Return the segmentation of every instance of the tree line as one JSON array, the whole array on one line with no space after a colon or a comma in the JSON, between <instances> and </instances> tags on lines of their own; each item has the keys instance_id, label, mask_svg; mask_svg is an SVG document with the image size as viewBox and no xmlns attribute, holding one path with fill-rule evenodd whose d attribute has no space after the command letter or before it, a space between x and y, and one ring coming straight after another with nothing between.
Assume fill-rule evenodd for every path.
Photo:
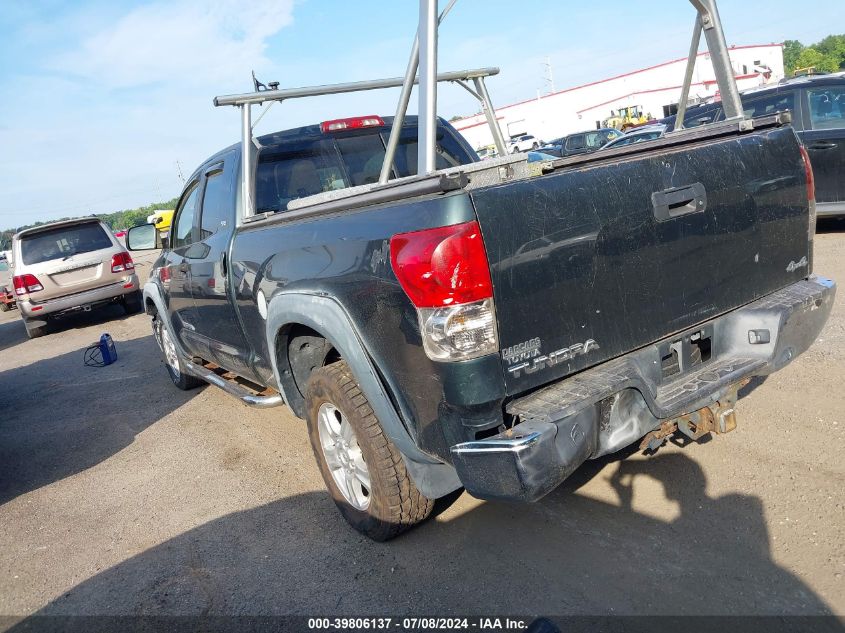
<instances>
[{"instance_id":1,"label":"tree line","mask_svg":"<svg viewBox=\"0 0 845 633\"><path fill-rule=\"evenodd\" d=\"M809 46L805 46L797 40L787 40L784 44L784 60L786 76L792 76L796 70L814 68L816 72L823 73L838 72L845 69L845 34L840 35L830 35L818 42Z\"/></svg>"},{"instance_id":2,"label":"tree line","mask_svg":"<svg viewBox=\"0 0 845 633\"><path fill-rule=\"evenodd\" d=\"M105 214L91 214L101 220L113 230L127 229L138 225L145 224L148 216L159 210L174 209L179 198L174 198L167 201L150 204L139 208L123 210ZM41 221L0 231L0 250L6 250L10 248L12 236L19 231L51 222L56 220ZM74 218L66 217L61 220Z\"/></svg>"}]
</instances>

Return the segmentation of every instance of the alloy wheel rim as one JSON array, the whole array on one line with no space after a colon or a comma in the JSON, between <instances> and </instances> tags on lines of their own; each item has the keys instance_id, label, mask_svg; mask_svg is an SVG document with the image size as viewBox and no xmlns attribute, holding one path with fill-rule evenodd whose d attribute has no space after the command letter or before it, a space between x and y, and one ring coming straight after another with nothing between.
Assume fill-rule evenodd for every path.
<instances>
[{"instance_id":1,"label":"alloy wheel rim","mask_svg":"<svg viewBox=\"0 0 845 633\"><path fill-rule=\"evenodd\" d=\"M325 461L339 490L347 502L357 509L363 511L369 507L371 496L371 482L369 470L351 424L341 410L331 403L325 402L320 407L317 417L318 433L321 447Z\"/></svg>"},{"instance_id":2,"label":"alloy wheel rim","mask_svg":"<svg viewBox=\"0 0 845 633\"><path fill-rule=\"evenodd\" d=\"M161 343L161 347L164 353L166 362L177 378L180 376L180 372L177 353L175 346L166 328L161 324L159 324L157 330Z\"/></svg>"}]
</instances>

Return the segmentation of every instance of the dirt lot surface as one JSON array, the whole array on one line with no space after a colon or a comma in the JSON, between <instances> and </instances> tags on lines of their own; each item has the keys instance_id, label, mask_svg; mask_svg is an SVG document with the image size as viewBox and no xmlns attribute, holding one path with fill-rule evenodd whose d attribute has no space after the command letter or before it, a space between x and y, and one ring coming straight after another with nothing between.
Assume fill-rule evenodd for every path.
<instances>
[{"instance_id":1,"label":"dirt lot surface","mask_svg":"<svg viewBox=\"0 0 845 633\"><path fill-rule=\"evenodd\" d=\"M483 503L464 494L438 505L438 516L390 544L373 544L348 528L327 496L311 453L304 424L285 409L251 411L212 386L184 394L171 386L144 314L126 318L120 310L76 317L45 338L29 341L15 312L0 317L0 614L438 614L808 614L845 613L845 463L842 452L845 435L845 291L841 287L830 323L813 348L784 371L743 390L737 432L702 444L666 445L653 458L633 453L587 464L571 480L536 505ZM845 231L835 225L816 237L816 272L845 281ZM83 349L107 330L117 343L118 363L98 369L83 366Z\"/></svg>"}]
</instances>

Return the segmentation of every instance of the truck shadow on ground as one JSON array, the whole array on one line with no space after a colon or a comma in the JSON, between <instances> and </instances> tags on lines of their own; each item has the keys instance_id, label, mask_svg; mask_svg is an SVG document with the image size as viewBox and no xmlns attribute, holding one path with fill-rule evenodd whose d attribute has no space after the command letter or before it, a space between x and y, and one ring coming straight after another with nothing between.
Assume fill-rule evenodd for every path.
<instances>
[{"instance_id":1,"label":"truck shadow on ground","mask_svg":"<svg viewBox=\"0 0 845 633\"><path fill-rule=\"evenodd\" d=\"M0 505L20 495L72 475L97 464L129 445L137 434L189 400L196 392L183 393L173 389L167 374L161 367L160 352L152 336L126 341L116 341L118 360L114 364L100 368L84 366L82 349L9 370L0 372L0 409L6 412L0 419ZM11 324L23 330L22 324L15 322ZM134 388L142 380L145 388ZM6 334L6 327L1 327L0 335Z\"/></svg>"},{"instance_id":2,"label":"truck shadow on ground","mask_svg":"<svg viewBox=\"0 0 845 633\"><path fill-rule=\"evenodd\" d=\"M817 233L839 233L845 231L845 218L818 218L816 229Z\"/></svg>"},{"instance_id":3,"label":"truck shadow on ground","mask_svg":"<svg viewBox=\"0 0 845 633\"><path fill-rule=\"evenodd\" d=\"M586 614L826 614L829 608L799 579L773 561L762 503L757 497L735 494L715 498L708 496L703 470L685 454L670 452L645 461L598 462L535 505L511 505L499 503L466 504L470 509L444 514L388 544L374 544L346 527L324 492L305 493L211 521L148 550L77 585L20 625L20 630L40 625L39 615L137 615L292 614L320 615L431 614L522 614L545 615ZM635 502L643 477L659 483L666 498L678 508L674 518L658 518L642 511L643 502ZM608 477L617 499L597 500L578 489L593 476ZM662 498L656 506L667 508Z\"/></svg>"}]
</instances>

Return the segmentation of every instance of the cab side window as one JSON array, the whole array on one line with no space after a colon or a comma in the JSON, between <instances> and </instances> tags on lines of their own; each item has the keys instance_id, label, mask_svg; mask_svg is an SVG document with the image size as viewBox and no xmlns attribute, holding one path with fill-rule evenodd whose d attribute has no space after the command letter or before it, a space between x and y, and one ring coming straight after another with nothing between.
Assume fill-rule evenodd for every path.
<instances>
[{"instance_id":1,"label":"cab side window","mask_svg":"<svg viewBox=\"0 0 845 633\"><path fill-rule=\"evenodd\" d=\"M230 183L224 176L223 164L214 167L206 173L206 182L202 205L200 227L200 239L204 240L230 224L231 198Z\"/></svg>"},{"instance_id":2,"label":"cab side window","mask_svg":"<svg viewBox=\"0 0 845 633\"><path fill-rule=\"evenodd\" d=\"M183 199L182 203L177 211L172 232L172 248L174 249L186 246L196 241L193 234L194 220L195 220L198 195L198 182L193 182L190 191Z\"/></svg>"},{"instance_id":3,"label":"cab side window","mask_svg":"<svg viewBox=\"0 0 845 633\"><path fill-rule=\"evenodd\" d=\"M838 87L826 88L812 88L807 90L809 100L812 129L816 130L840 128L845 128L845 87Z\"/></svg>"}]
</instances>

